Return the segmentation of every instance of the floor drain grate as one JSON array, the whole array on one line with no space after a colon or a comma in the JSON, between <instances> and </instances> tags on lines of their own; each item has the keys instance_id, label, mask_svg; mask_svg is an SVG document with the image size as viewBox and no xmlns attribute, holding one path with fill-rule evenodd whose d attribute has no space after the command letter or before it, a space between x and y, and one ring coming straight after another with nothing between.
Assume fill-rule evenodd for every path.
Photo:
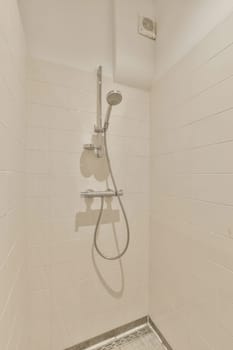
<instances>
[{"instance_id":1,"label":"floor drain grate","mask_svg":"<svg viewBox=\"0 0 233 350\"><path fill-rule=\"evenodd\" d=\"M152 321L149 316L145 316L141 318L129 323L89 339L71 347L70 347L65 350L172 350L172 348L167 341L163 335Z\"/></svg>"},{"instance_id":2,"label":"floor drain grate","mask_svg":"<svg viewBox=\"0 0 233 350\"><path fill-rule=\"evenodd\" d=\"M145 326L115 337L109 342L102 345L98 344L91 349L93 350L119 350L117 349L124 350L166 350L166 349L159 338L149 326Z\"/></svg>"}]
</instances>

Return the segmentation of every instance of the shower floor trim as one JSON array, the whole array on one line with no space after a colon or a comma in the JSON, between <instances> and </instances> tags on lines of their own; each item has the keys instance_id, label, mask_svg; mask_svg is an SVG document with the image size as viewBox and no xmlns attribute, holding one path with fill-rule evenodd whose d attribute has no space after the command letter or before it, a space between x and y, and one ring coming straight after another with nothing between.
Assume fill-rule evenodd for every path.
<instances>
[{"instance_id":1,"label":"shower floor trim","mask_svg":"<svg viewBox=\"0 0 233 350\"><path fill-rule=\"evenodd\" d=\"M64 350L82 350L86 349L91 350L116 350L120 349L128 350L128 348L132 342L136 342L141 340L148 341L145 337L153 337L149 345L149 343L144 346L141 345L142 349L151 347L155 350L172 350L172 348L159 330L149 316L145 316L141 318L97 336L70 347ZM156 343L152 344L152 340L155 342Z\"/></svg>"}]
</instances>

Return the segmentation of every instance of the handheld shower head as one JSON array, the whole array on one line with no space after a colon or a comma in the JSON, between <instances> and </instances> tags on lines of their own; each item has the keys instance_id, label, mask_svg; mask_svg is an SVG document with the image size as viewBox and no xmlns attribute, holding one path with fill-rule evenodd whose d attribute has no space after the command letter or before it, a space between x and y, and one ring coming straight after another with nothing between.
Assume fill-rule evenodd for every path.
<instances>
[{"instance_id":1,"label":"handheld shower head","mask_svg":"<svg viewBox=\"0 0 233 350\"><path fill-rule=\"evenodd\" d=\"M107 99L108 104L112 106L117 105L122 101L122 95L120 91L117 90L113 90L109 92L108 93L106 97L106 101Z\"/></svg>"},{"instance_id":2,"label":"handheld shower head","mask_svg":"<svg viewBox=\"0 0 233 350\"><path fill-rule=\"evenodd\" d=\"M122 100L122 95L120 91L116 90L113 90L107 93L106 99L109 105L107 111L104 124L105 131L108 127L109 121L112 108L112 106L118 105Z\"/></svg>"}]
</instances>

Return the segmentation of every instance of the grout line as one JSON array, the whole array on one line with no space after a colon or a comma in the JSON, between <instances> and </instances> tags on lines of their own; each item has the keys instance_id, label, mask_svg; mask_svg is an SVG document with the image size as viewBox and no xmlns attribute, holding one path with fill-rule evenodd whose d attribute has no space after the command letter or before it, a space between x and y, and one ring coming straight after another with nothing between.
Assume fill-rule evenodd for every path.
<instances>
[{"instance_id":1,"label":"grout line","mask_svg":"<svg viewBox=\"0 0 233 350\"><path fill-rule=\"evenodd\" d=\"M189 122L185 123L180 126L177 127L177 129L188 127L191 125L201 122L204 120L216 117L222 117L223 114L233 110L233 108L232 106L209 114L203 116L199 118Z\"/></svg>"},{"instance_id":2,"label":"grout line","mask_svg":"<svg viewBox=\"0 0 233 350\"><path fill-rule=\"evenodd\" d=\"M180 196L169 194L164 194L162 197L172 198L186 200L190 200L190 201L206 203L216 205L218 206L229 207L233 208L233 204L230 204L222 202L216 202L208 200L201 199L193 197L185 196L180 197Z\"/></svg>"},{"instance_id":3,"label":"grout line","mask_svg":"<svg viewBox=\"0 0 233 350\"><path fill-rule=\"evenodd\" d=\"M194 99L198 97L209 90L217 86L226 80L232 78L233 76L233 74L231 74L226 77L215 82L196 92L191 94L190 96L183 99L183 101L177 104L175 104L171 106L170 107L171 110L175 108L179 108L181 105L185 104L189 101ZM233 42L227 45L227 46L220 50L205 61L196 67L190 70L188 74L191 80L193 74L196 73L212 60L215 58L224 51L231 47L233 44Z\"/></svg>"},{"instance_id":4,"label":"grout line","mask_svg":"<svg viewBox=\"0 0 233 350\"><path fill-rule=\"evenodd\" d=\"M233 74L230 74L230 75L217 81L218 82L213 83L205 88L204 88L198 92L192 95L186 100L185 99L184 104L197 98L201 96L210 90L214 89L214 88L228 80L233 78Z\"/></svg>"},{"instance_id":5,"label":"grout line","mask_svg":"<svg viewBox=\"0 0 233 350\"><path fill-rule=\"evenodd\" d=\"M14 294L16 287L17 289L17 284L19 280L19 278L22 272L23 266L23 262L17 269L15 279L14 279L12 284L11 284L9 292L5 301L5 303L1 311L0 316L0 322L2 322L2 320L5 314L10 302L12 297Z\"/></svg>"},{"instance_id":6,"label":"grout line","mask_svg":"<svg viewBox=\"0 0 233 350\"><path fill-rule=\"evenodd\" d=\"M233 142L233 139L228 139L230 140L220 141L213 143L205 144L197 146L187 147L184 148L176 151L172 151L156 153L153 155L151 155L152 159L154 157L170 155L174 155L176 154L188 152L210 147L213 146L224 144L228 144Z\"/></svg>"},{"instance_id":7,"label":"grout line","mask_svg":"<svg viewBox=\"0 0 233 350\"><path fill-rule=\"evenodd\" d=\"M52 109L62 109L69 112L75 112L79 114L84 113L85 113L89 114L93 116L93 123L95 120L96 112L94 111L89 110L85 109L81 109L78 107L72 107L67 104L68 105L62 105L52 104L48 102L35 101L32 97L29 102L29 105L35 105L39 106L48 107ZM126 119L130 121L137 122L141 124L145 124L145 118L148 122L149 120L149 113L142 113L143 117L145 114L146 116L147 117L142 118L140 113L140 117L133 117L133 113L127 114L124 113L120 114L115 112L114 114L113 112L113 117L122 119Z\"/></svg>"},{"instance_id":8,"label":"grout line","mask_svg":"<svg viewBox=\"0 0 233 350\"><path fill-rule=\"evenodd\" d=\"M224 171L223 172L219 171L207 172L198 171L194 171L186 172L187 171L179 172L172 172L170 169L169 171L169 175L168 173L164 174L164 171L159 172L158 170L156 176L159 177L163 176L162 177L170 179L174 178L189 177L191 178L193 176L215 176L219 175L228 176L232 176L233 174L232 170L228 172Z\"/></svg>"},{"instance_id":9,"label":"grout line","mask_svg":"<svg viewBox=\"0 0 233 350\"><path fill-rule=\"evenodd\" d=\"M233 41L232 41L225 46L217 51L213 54L207 59L202 63L193 69L191 72L195 72L207 64L214 59L220 55L225 51L229 49L233 45Z\"/></svg>"}]
</instances>

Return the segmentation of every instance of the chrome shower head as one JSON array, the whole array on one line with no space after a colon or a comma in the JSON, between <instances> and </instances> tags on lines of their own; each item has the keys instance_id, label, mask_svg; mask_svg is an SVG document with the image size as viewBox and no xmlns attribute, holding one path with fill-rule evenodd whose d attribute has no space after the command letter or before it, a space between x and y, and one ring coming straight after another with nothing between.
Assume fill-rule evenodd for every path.
<instances>
[{"instance_id":1,"label":"chrome shower head","mask_svg":"<svg viewBox=\"0 0 233 350\"><path fill-rule=\"evenodd\" d=\"M108 93L106 97L106 99L109 105L111 106L118 105L122 100L122 95L120 91L116 90L113 90L109 92Z\"/></svg>"},{"instance_id":2,"label":"chrome shower head","mask_svg":"<svg viewBox=\"0 0 233 350\"><path fill-rule=\"evenodd\" d=\"M105 119L104 128L106 130L107 130L109 123L110 116L112 108L112 106L118 105L122 100L122 95L120 91L116 90L112 90L107 94L106 99L109 105L107 111Z\"/></svg>"}]
</instances>

